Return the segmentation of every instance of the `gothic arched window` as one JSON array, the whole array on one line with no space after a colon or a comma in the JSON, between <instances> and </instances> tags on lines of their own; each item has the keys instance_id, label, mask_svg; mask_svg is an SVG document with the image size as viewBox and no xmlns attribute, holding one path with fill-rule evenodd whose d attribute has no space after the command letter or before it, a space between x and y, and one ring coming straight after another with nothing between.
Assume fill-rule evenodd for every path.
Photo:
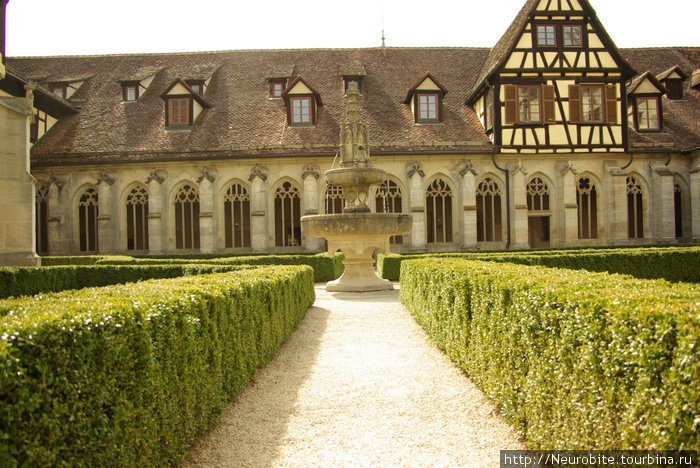
<instances>
[{"instance_id":1,"label":"gothic arched window","mask_svg":"<svg viewBox=\"0 0 700 468\"><path fill-rule=\"evenodd\" d=\"M578 239L596 239L598 236L597 222L598 212L598 199L597 188L592 182L590 178L584 177L578 179L577 188L578 227Z\"/></svg>"},{"instance_id":2,"label":"gothic arched window","mask_svg":"<svg viewBox=\"0 0 700 468\"><path fill-rule=\"evenodd\" d=\"M325 214L342 214L345 200L342 186L332 185L328 185L325 196Z\"/></svg>"},{"instance_id":3,"label":"gothic arched window","mask_svg":"<svg viewBox=\"0 0 700 468\"><path fill-rule=\"evenodd\" d=\"M443 179L437 179L427 188L426 195L427 243L441 243L452 242L452 192L448 184Z\"/></svg>"},{"instance_id":4,"label":"gothic arched window","mask_svg":"<svg viewBox=\"0 0 700 468\"><path fill-rule=\"evenodd\" d=\"M140 185L132 189L128 196L126 201L127 233L127 250L148 250L149 246L148 241L148 192L146 186Z\"/></svg>"},{"instance_id":5,"label":"gothic arched window","mask_svg":"<svg viewBox=\"0 0 700 468\"><path fill-rule=\"evenodd\" d=\"M492 178L487 178L478 184L476 195L477 217L477 241L481 242L502 241L501 189Z\"/></svg>"},{"instance_id":6,"label":"gothic arched window","mask_svg":"<svg viewBox=\"0 0 700 468\"><path fill-rule=\"evenodd\" d=\"M642 187L635 177L629 176L626 181L627 187L628 226L628 234L629 238L644 238L643 223L643 191Z\"/></svg>"},{"instance_id":7,"label":"gothic arched window","mask_svg":"<svg viewBox=\"0 0 700 468\"><path fill-rule=\"evenodd\" d=\"M402 196L401 191L397 183L391 180L387 180L380 185L376 195L376 213L402 213ZM403 244L403 236L391 236L390 243L395 244Z\"/></svg>"},{"instance_id":8,"label":"gothic arched window","mask_svg":"<svg viewBox=\"0 0 700 468\"><path fill-rule=\"evenodd\" d=\"M285 182L277 190L275 196L275 232L276 246L301 246L301 229L300 224L301 210L300 206L301 202L298 188L289 182Z\"/></svg>"},{"instance_id":9,"label":"gothic arched window","mask_svg":"<svg viewBox=\"0 0 700 468\"><path fill-rule=\"evenodd\" d=\"M191 185L185 183L176 194L174 199L175 219L176 249L200 249L200 237L199 218L200 206L199 195L197 189Z\"/></svg>"},{"instance_id":10,"label":"gothic arched window","mask_svg":"<svg viewBox=\"0 0 700 468\"><path fill-rule=\"evenodd\" d=\"M98 197L98 192L96 188L92 187L84 191L79 200L78 208L79 224L79 233L80 251L87 252L94 252L98 250L98 230L97 219L99 214Z\"/></svg>"},{"instance_id":11,"label":"gothic arched window","mask_svg":"<svg viewBox=\"0 0 700 468\"><path fill-rule=\"evenodd\" d=\"M246 189L241 184L233 184L228 189L224 198L225 248L251 247L251 220L250 197Z\"/></svg>"},{"instance_id":12,"label":"gothic arched window","mask_svg":"<svg viewBox=\"0 0 700 468\"><path fill-rule=\"evenodd\" d=\"M40 254L45 254L49 252L48 241L48 202L49 186L43 185L37 190L35 199L36 209L36 251Z\"/></svg>"}]
</instances>

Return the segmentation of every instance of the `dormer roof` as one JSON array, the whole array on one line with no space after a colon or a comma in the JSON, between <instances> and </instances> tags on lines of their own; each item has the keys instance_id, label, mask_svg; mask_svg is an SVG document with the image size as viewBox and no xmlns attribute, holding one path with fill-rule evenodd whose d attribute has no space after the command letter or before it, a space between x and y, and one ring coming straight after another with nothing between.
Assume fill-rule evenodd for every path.
<instances>
[{"instance_id":1,"label":"dormer roof","mask_svg":"<svg viewBox=\"0 0 700 468\"><path fill-rule=\"evenodd\" d=\"M203 107L207 108L211 108L213 106L206 99L201 96L188 85L187 82L180 78L177 78L172 82L160 96L162 99L166 99L170 95L170 91L177 86L180 85L185 88L186 91L193 96L196 101Z\"/></svg>"},{"instance_id":2,"label":"dormer roof","mask_svg":"<svg viewBox=\"0 0 700 468\"><path fill-rule=\"evenodd\" d=\"M691 82L691 88L696 88L700 87L700 69L697 69L693 72Z\"/></svg>"},{"instance_id":3,"label":"dormer roof","mask_svg":"<svg viewBox=\"0 0 700 468\"><path fill-rule=\"evenodd\" d=\"M661 94L665 94L667 91L665 87L651 72L647 71L640 75L629 83L627 90L628 95L637 94L652 94L656 93Z\"/></svg>"},{"instance_id":4,"label":"dormer roof","mask_svg":"<svg viewBox=\"0 0 700 468\"><path fill-rule=\"evenodd\" d=\"M656 78L661 82L668 79L678 79L685 80L689 78L689 75L685 72L677 65L676 65L657 75L656 74Z\"/></svg>"},{"instance_id":5,"label":"dormer roof","mask_svg":"<svg viewBox=\"0 0 700 468\"><path fill-rule=\"evenodd\" d=\"M364 64L356 63L351 63L340 68L340 75L344 77L362 77L366 76L366 69Z\"/></svg>"},{"instance_id":6,"label":"dormer roof","mask_svg":"<svg viewBox=\"0 0 700 468\"><path fill-rule=\"evenodd\" d=\"M290 79L294 75L295 65L276 65L271 68L266 75L266 79L269 80Z\"/></svg>"},{"instance_id":7,"label":"dormer roof","mask_svg":"<svg viewBox=\"0 0 700 468\"><path fill-rule=\"evenodd\" d=\"M409 90L407 95L403 102L405 104L409 104L413 96L421 87L426 86L426 89L435 90L435 88L441 92L443 96L447 94L448 91L432 74L428 73L417 81L415 85Z\"/></svg>"},{"instance_id":8,"label":"dormer roof","mask_svg":"<svg viewBox=\"0 0 700 468\"><path fill-rule=\"evenodd\" d=\"M315 97L316 105L321 106L323 105L320 94L316 91L301 77L297 77L296 79L291 82L283 92L282 96L286 101L289 95L302 94L311 94Z\"/></svg>"}]
</instances>

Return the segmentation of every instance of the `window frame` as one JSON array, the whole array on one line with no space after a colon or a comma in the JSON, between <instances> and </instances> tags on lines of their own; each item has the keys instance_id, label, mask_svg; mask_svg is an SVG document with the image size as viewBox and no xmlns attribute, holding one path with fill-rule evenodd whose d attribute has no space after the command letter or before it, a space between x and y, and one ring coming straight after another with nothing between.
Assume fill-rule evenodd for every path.
<instances>
[{"instance_id":1,"label":"window frame","mask_svg":"<svg viewBox=\"0 0 700 468\"><path fill-rule=\"evenodd\" d=\"M186 84L198 95L203 97L205 90L205 81L203 80L185 80Z\"/></svg>"},{"instance_id":2,"label":"window frame","mask_svg":"<svg viewBox=\"0 0 700 468\"><path fill-rule=\"evenodd\" d=\"M286 87L286 80L270 80L269 85L269 99L281 99ZM276 87L279 86L279 93L276 92Z\"/></svg>"},{"instance_id":3,"label":"window frame","mask_svg":"<svg viewBox=\"0 0 700 468\"><path fill-rule=\"evenodd\" d=\"M535 23L533 26L536 46L539 48L545 48L549 49L558 47L558 31L557 24L551 23ZM546 43L540 43L540 28L551 28L553 31L553 43L549 44L549 35L545 31L546 37L545 35Z\"/></svg>"},{"instance_id":4,"label":"window frame","mask_svg":"<svg viewBox=\"0 0 700 468\"><path fill-rule=\"evenodd\" d=\"M298 127L313 126L315 123L315 111L313 99L313 95L290 95L288 102L288 112L289 126ZM295 113L295 102L308 102L308 120L298 120L296 116L304 118L303 107L302 106L300 114Z\"/></svg>"},{"instance_id":5,"label":"window frame","mask_svg":"<svg viewBox=\"0 0 700 468\"><path fill-rule=\"evenodd\" d=\"M346 94L349 89L349 84L353 82L357 83L357 89L362 95L363 91L363 82L362 77L352 76L347 76L343 77L343 85L344 93Z\"/></svg>"},{"instance_id":6,"label":"window frame","mask_svg":"<svg viewBox=\"0 0 700 468\"><path fill-rule=\"evenodd\" d=\"M602 84L581 84L581 123L586 124L606 124L606 86ZM592 90L600 90L600 119L587 118L592 114L593 107L588 99L590 97L587 93ZM589 109L587 113L586 109L587 105Z\"/></svg>"},{"instance_id":7,"label":"window frame","mask_svg":"<svg viewBox=\"0 0 700 468\"><path fill-rule=\"evenodd\" d=\"M190 95L173 95L166 98L166 128L188 128L192 126L193 114L193 97ZM182 123L179 119L175 122L172 121L172 111L171 107L174 102L184 102L187 101L187 123Z\"/></svg>"},{"instance_id":8,"label":"window frame","mask_svg":"<svg viewBox=\"0 0 700 468\"><path fill-rule=\"evenodd\" d=\"M416 123L424 123L429 124L441 122L441 104L442 94L438 91L416 91L414 97L414 107L415 111L414 116ZM421 103L421 98L435 98L434 109L432 109L429 100L424 104ZM427 107L426 112L427 117L423 118L421 115L423 107ZM430 118L431 110L434 111L435 118Z\"/></svg>"},{"instance_id":9,"label":"window frame","mask_svg":"<svg viewBox=\"0 0 700 468\"><path fill-rule=\"evenodd\" d=\"M49 88L50 92L56 96L62 99L67 99L67 94L68 84L64 83L54 83L56 84L51 84ZM61 94L56 93L60 90Z\"/></svg>"},{"instance_id":10,"label":"window frame","mask_svg":"<svg viewBox=\"0 0 700 468\"><path fill-rule=\"evenodd\" d=\"M583 31L583 26L580 24L563 24L561 28L562 40L562 46L565 48L583 48L584 44ZM578 29L579 33L579 44L566 44L567 40L566 29L571 27L571 30Z\"/></svg>"},{"instance_id":11,"label":"window frame","mask_svg":"<svg viewBox=\"0 0 700 468\"><path fill-rule=\"evenodd\" d=\"M127 83L122 83L122 102L136 102L140 97L140 83L136 82L129 82ZM133 99L129 99L128 93L130 89L133 89L135 98Z\"/></svg>"},{"instance_id":12,"label":"window frame","mask_svg":"<svg viewBox=\"0 0 700 468\"><path fill-rule=\"evenodd\" d=\"M539 85L517 85L517 115L518 119L517 123L526 125L531 124L539 124L543 123L543 119L542 86L538 84ZM532 119L532 111L531 106L534 101L528 93L528 119L526 120L522 119L521 100L521 90L525 90L525 89L537 91L537 105L538 119Z\"/></svg>"},{"instance_id":13,"label":"window frame","mask_svg":"<svg viewBox=\"0 0 700 468\"><path fill-rule=\"evenodd\" d=\"M662 123L661 100L659 96L655 95L635 95L634 110L634 117L635 129L639 132L658 132L662 130ZM640 119L641 101L649 102L654 100L656 103L656 128L649 127L647 128L642 128ZM647 122L649 122L649 118L647 117Z\"/></svg>"}]
</instances>

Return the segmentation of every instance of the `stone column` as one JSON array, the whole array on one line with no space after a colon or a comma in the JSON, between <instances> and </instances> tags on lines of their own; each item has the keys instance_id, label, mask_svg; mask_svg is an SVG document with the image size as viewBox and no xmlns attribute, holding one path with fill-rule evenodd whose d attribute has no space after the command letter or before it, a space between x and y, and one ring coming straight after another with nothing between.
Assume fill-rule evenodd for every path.
<instances>
[{"instance_id":1,"label":"stone column","mask_svg":"<svg viewBox=\"0 0 700 468\"><path fill-rule=\"evenodd\" d=\"M611 225L611 240L617 243L626 243L629 241L628 224L627 189L627 174L620 170L619 172L615 171L611 173L613 180L613 197L612 201L613 205Z\"/></svg>"},{"instance_id":2,"label":"stone column","mask_svg":"<svg viewBox=\"0 0 700 468\"><path fill-rule=\"evenodd\" d=\"M420 163L416 161L407 165L407 174L409 181L408 187L409 193L410 210L412 217L411 246L410 251L425 251L427 247L425 220L425 198L423 192L422 181L425 174Z\"/></svg>"},{"instance_id":3,"label":"stone column","mask_svg":"<svg viewBox=\"0 0 700 468\"><path fill-rule=\"evenodd\" d=\"M148 187L148 213L147 217L148 221L149 249L149 253L156 254L161 254L165 252L164 229L162 216L163 196L162 182L166 179L153 170L145 181Z\"/></svg>"},{"instance_id":4,"label":"stone column","mask_svg":"<svg viewBox=\"0 0 700 468\"><path fill-rule=\"evenodd\" d=\"M476 194L476 177L478 174L471 161L467 161L460 170L459 173L462 177L463 224L463 239L462 248L466 250L472 250L477 248L477 217Z\"/></svg>"},{"instance_id":5,"label":"stone column","mask_svg":"<svg viewBox=\"0 0 700 468\"><path fill-rule=\"evenodd\" d=\"M510 171L512 175L512 194L513 206L507 208L512 210L512 214L511 218L512 222L511 229L511 249L526 249L530 247L528 238L529 226L528 217L527 194L525 179L527 173L519 160L517 166Z\"/></svg>"},{"instance_id":6,"label":"stone column","mask_svg":"<svg viewBox=\"0 0 700 468\"><path fill-rule=\"evenodd\" d=\"M319 200L318 181L320 177L320 168L314 164L309 164L304 167L302 174L303 186L303 196L304 216L319 214ZM324 238L306 236L302 233L305 238L305 249L311 251L321 251L324 247Z\"/></svg>"},{"instance_id":7,"label":"stone column","mask_svg":"<svg viewBox=\"0 0 700 468\"><path fill-rule=\"evenodd\" d=\"M251 245L254 252L264 252L267 248L267 230L266 207L267 203L265 182L268 174L266 167L255 166L251 172L249 179L251 183Z\"/></svg>"},{"instance_id":8,"label":"stone column","mask_svg":"<svg viewBox=\"0 0 700 468\"><path fill-rule=\"evenodd\" d=\"M109 175L103 170L96 183L98 190L98 216L97 220L98 224L98 251L101 253L113 253L115 250L115 241L118 236L114 236L112 196L112 189L115 179Z\"/></svg>"},{"instance_id":9,"label":"stone column","mask_svg":"<svg viewBox=\"0 0 700 468\"><path fill-rule=\"evenodd\" d=\"M29 128L33 113L33 85L26 85L26 98L0 97L0 161L2 168L0 175L0 185L3 190L3 196L0 200L0 265L30 266L39 264L39 259L36 254L35 235L35 193L34 180L29 171L30 166L29 151Z\"/></svg>"},{"instance_id":10,"label":"stone column","mask_svg":"<svg viewBox=\"0 0 700 468\"><path fill-rule=\"evenodd\" d=\"M700 242L700 165L690 171L690 212L691 234L693 242Z\"/></svg>"},{"instance_id":11,"label":"stone column","mask_svg":"<svg viewBox=\"0 0 700 468\"><path fill-rule=\"evenodd\" d=\"M660 165L650 165L652 176L652 208L653 216L651 216L652 224L652 231L658 242L673 242L676 240L675 235L675 218L674 191L675 173L662 164Z\"/></svg>"},{"instance_id":12,"label":"stone column","mask_svg":"<svg viewBox=\"0 0 700 468\"><path fill-rule=\"evenodd\" d=\"M49 187L48 202L48 228L49 250L49 255L68 255L70 249L66 242L67 236L65 230L67 218L64 213L64 205L68 203L66 199L65 191L63 190L64 182L52 176L48 183Z\"/></svg>"},{"instance_id":13,"label":"stone column","mask_svg":"<svg viewBox=\"0 0 700 468\"><path fill-rule=\"evenodd\" d=\"M578 171L572 167L571 160L559 169L563 190L563 242L564 246L574 246L578 245L578 212L577 195Z\"/></svg>"},{"instance_id":14,"label":"stone column","mask_svg":"<svg viewBox=\"0 0 700 468\"><path fill-rule=\"evenodd\" d=\"M213 184L215 180L215 173L205 168L201 170L201 175L197 180L199 193L200 205L199 223L200 227L200 253L210 253L214 252L216 238L214 228L214 189Z\"/></svg>"}]
</instances>

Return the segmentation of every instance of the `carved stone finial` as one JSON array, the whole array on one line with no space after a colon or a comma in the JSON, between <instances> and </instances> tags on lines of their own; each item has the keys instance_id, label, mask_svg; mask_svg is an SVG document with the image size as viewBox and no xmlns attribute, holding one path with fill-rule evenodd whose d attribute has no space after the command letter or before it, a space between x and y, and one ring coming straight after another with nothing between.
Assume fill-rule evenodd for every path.
<instances>
[{"instance_id":1,"label":"carved stone finial","mask_svg":"<svg viewBox=\"0 0 700 468\"><path fill-rule=\"evenodd\" d=\"M310 175L311 175L315 177L315 179L319 179L321 174L320 173L320 168L318 165L314 164L308 164L303 168L302 175L302 180L307 178L306 177Z\"/></svg>"},{"instance_id":2,"label":"carved stone finial","mask_svg":"<svg viewBox=\"0 0 700 468\"><path fill-rule=\"evenodd\" d=\"M203 168L197 180L197 183L200 184L205 179L207 179L212 184L215 180L215 175L211 173L208 169L204 168Z\"/></svg>"},{"instance_id":3,"label":"carved stone finial","mask_svg":"<svg viewBox=\"0 0 700 468\"><path fill-rule=\"evenodd\" d=\"M24 89L26 90L25 98L28 103L32 104L34 100L34 92L36 88L36 84L32 82L29 82L24 85Z\"/></svg>"},{"instance_id":4,"label":"carved stone finial","mask_svg":"<svg viewBox=\"0 0 700 468\"><path fill-rule=\"evenodd\" d=\"M340 124L340 147L341 167L368 167L370 163L369 132L369 123L361 117L361 109L358 102L359 90L355 89L348 89L345 96L348 100L347 117Z\"/></svg>"},{"instance_id":5,"label":"carved stone finial","mask_svg":"<svg viewBox=\"0 0 700 468\"><path fill-rule=\"evenodd\" d=\"M150 172L150 173L146 180L146 184L150 184L153 180L161 184L164 182L165 178L159 175L155 169Z\"/></svg>"},{"instance_id":6,"label":"carved stone finial","mask_svg":"<svg viewBox=\"0 0 700 468\"><path fill-rule=\"evenodd\" d=\"M422 167L421 163L417 161L415 161L415 162L407 164L407 174L409 178L413 176L417 172L421 177L425 177L425 174Z\"/></svg>"},{"instance_id":7,"label":"carved stone finial","mask_svg":"<svg viewBox=\"0 0 700 468\"><path fill-rule=\"evenodd\" d=\"M263 166L258 166L256 165L251 171L251 173L249 177L249 181L253 181L256 177L260 177L262 181L266 181L266 180L268 176L267 170L268 169Z\"/></svg>"},{"instance_id":8,"label":"carved stone finial","mask_svg":"<svg viewBox=\"0 0 700 468\"><path fill-rule=\"evenodd\" d=\"M116 179L108 175L104 169L103 169L101 173L96 182L96 185L98 185L102 182L104 182L111 186L112 185L113 185Z\"/></svg>"},{"instance_id":9,"label":"carved stone finial","mask_svg":"<svg viewBox=\"0 0 700 468\"><path fill-rule=\"evenodd\" d=\"M473 173L471 174L477 177L478 173L475 169L471 160L466 160L461 166L458 171L460 176L464 177L468 172Z\"/></svg>"}]
</instances>

